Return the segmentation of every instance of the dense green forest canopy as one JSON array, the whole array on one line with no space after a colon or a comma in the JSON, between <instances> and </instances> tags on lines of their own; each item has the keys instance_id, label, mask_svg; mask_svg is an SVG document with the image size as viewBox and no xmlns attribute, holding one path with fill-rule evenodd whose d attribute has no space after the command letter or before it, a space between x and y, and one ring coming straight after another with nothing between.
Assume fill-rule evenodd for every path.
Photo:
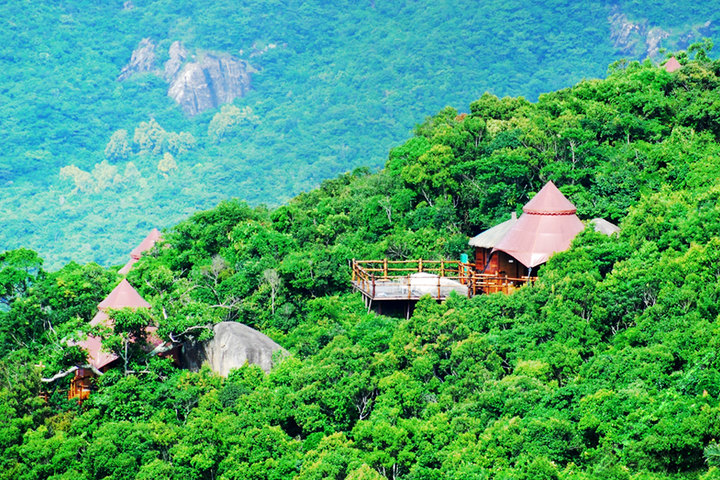
<instances>
[{"instance_id":1,"label":"dense green forest canopy","mask_svg":"<svg viewBox=\"0 0 720 480\"><path fill-rule=\"evenodd\" d=\"M573 87L540 96L537 102L484 95L472 103L467 116L446 108L417 127L413 137L391 151L384 170L373 174L365 168L337 177L273 210L232 200L187 218L165 232L164 242L138 262L127 278L153 306L151 315L165 338L222 320L241 321L273 337L293 354L267 375L250 365L223 379L206 370L195 373L173 369L166 361L130 351L131 374L111 370L98 380L97 389L82 406L66 400L68 378L46 385L39 380L78 362L82 354L66 344L82 332L98 301L120 281L112 269L72 263L55 272L44 271L41 258L32 250L12 250L0 255L0 478L17 479L283 479L716 479L720 474L720 362L718 351L720 308L720 125L717 114L720 62L709 59L702 45L677 54L684 68L671 74L649 62L617 63L605 80L584 80ZM576 204L581 218L602 217L621 223L621 234L609 238L586 228L568 251L556 255L540 270L538 282L509 295L454 297L442 304L423 299L409 320L369 314L357 294L349 292L348 258L454 258L467 248L467 235L505 218L550 179ZM130 332L131 317L116 334ZM47 403L37 396L49 387Z\"/></svg>"},{"instance_id":2,"label":"dense green forest canopy","mask_svg":"<svg viewBox=\"0 0 720 480\"><path fill-rule=\"evenodd\" d=\"M450 104L462 109L487 91L498 96L522 96L533 101L546 92L605 75L607 65L621 58L662 60L658 47L685 48L690 42L713 33L720 11L716 2L693 3L617 1L399 1L371 0L359 2L288 1L196 2L187 1L20 1L0 4L0 15L5 20L0 56L0 133L4 141L0 161L0 249L24 247L39 251L52 270L72 260L107 265L124 262L126 253L153 227L169 227L192 213L234 196L255 205L276 206L334 176L361 166L380 168L389 149L404 139L418 121ZM156 44L159 62L167 60L171 42L179 41L192 51L223 52L247 61L253 68L250 93L228 105L188 118L169 96L166 81L152 73L137 74L121 82L116 81L138 44L146 37Z\"/></svg>"}]
</instances>

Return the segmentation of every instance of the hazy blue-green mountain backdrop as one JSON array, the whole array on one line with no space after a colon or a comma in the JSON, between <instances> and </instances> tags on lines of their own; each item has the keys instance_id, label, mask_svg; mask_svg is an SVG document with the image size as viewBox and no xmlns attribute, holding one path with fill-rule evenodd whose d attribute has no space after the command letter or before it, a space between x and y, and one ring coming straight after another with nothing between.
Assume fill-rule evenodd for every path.
<instances>
[{"instance_id":1,"label":"hazy blue-green mountain backdrop","mask_svg":"<svg viewBox=\"0 0 720 480\"><path fill-rule=\"evenodd\" d=\"M678 7L674 2L600 1L368 1L362 2L280 1L209 2L132 0L103 2L75 1L10 1L0 5L3 22L0 50L0 134L3 141L0 156L0 250L24 246L39 251L51 268L72 260L116 264L124 261L128 252L153 226L166 227L227 197L238 197L254 204L277 205L326 179L359 166L381 167L390 147L407 138L416 122L450 104L461 112L484 92L536 99L544 92L569 86L581 79L605 76L607 65L621 58L663 60L662 48L677 49L715 32L719 15L718 2L694 2Z\"/></svg>"}]
</instances>

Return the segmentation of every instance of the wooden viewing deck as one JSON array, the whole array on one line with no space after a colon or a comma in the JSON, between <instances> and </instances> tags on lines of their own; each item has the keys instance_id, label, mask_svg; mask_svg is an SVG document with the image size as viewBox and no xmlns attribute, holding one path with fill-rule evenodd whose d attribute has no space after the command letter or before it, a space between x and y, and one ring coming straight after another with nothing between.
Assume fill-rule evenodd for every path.
<instances>
[{"instance_id":1,"label":"wooden viewing deck","mask_svg":"<svg viewBox=\"0 0 720 480\"><path fill-rule=\"evenodd\" d=\"M503 275L489 275L476 272L473 264L444 260L384 260L352 260L352 282L354 289L362 293L368 307L375 301L416 301L426 294L439 301L445 300L451 292L470 297L480 294L503 292L508 294L524 284L534 282L537 277L524 277L516 278Z\"/></svg>"}]
</instances>

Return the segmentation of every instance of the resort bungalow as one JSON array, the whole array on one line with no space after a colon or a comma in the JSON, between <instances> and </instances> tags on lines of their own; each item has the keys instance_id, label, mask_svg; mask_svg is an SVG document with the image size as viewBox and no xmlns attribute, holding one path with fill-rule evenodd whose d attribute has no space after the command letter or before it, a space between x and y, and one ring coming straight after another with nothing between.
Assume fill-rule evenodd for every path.
<instances>
[{"instance_id":1,"label":"resort bungalow","mask_svg":"<svg viewBox=\"0 0 720 480\"><path fill-rule=\"evenodd\" d=\"M119 358L116 354L103 349L102 338L89 334L86 339L76 344L87 352L87 366L76 369L68 396L69 399L85 400L89 395L92 381L98 374L103 373L116 364ZM113 323L108 311L128 308L135 310L140 309L149 309L150 306L130 284L127 280L123 279L98 306L98 311L90 322L91 327L102 326L113 329ZM164 343L155 333L157 327L150 325L145 328L148 342L147 349L151 350L160 346Z\"/></svg>"},{"instance_id":2,"label":"resort bungalow","mask_svg":"<svg viewBox=\"0 0 720 480\"><path fill-rule=\"evenodd\" d=\"M576 214L577 209L559 190L552 182L548 182L523 208L523 214L517 219L513 213L511 219L481 233L469 241L469 245L475 247L475 270L480 274L490 276L505 276L516 279L533 277L538 267L546 262L553 253L568 250L573 239L586 227ZM602 219L591 220L597 231L608 235L618 232L619 228Z\"/></svg>"}]
</instances>

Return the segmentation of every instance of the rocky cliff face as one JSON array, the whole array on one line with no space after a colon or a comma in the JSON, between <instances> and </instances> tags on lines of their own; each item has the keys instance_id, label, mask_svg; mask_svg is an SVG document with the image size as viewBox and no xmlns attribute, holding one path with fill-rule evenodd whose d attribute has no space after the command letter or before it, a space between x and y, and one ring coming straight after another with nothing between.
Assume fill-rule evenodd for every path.
<instances>
[{"instance_id":1,"label":"rocky cliff face","mask_svg":"<svg viewBox=\"0 0 720 480\"><path fill-rule=\"evenodd\" d=\"M149 37L140 41L138 46L133 52L130 61L122 70L117 80L119 81L123 81L129 78L134 74L152 72L156 71L156 63L157 59L156 52L156 46Z\"/></svg>"},{"instance_id":2,"label":"rocky cliff face","mask_svg":"<svg viewBox=\"0 0 720 480\"><path fill-rule=\"evenodd\" d=\"M186 114L192 116L209 109L214 108L231 101L235 98L244 96L250 87L250 77L251 69L246 62L228 55L218 55L205 53L200 60L186 63L179 72L173 76L168 93L181 107Z\"/></svg>"},{"instance_id":3,"label":"rocky cliff face","mask_svg":"<svg viewBox=\"0 0 720 480\"><path fill-rule=\"evenodd\" d=\"M171 83L189 55L188 51L180 41L174 41L169 48L169 58L164 67L164 72L163 76L167 82Z\"/></svg>"},{"instance_id":4,"label":"rocky cliff face","mask_svg":"<svg viewBox=\"0 0 720 480\"><path fill-rule=\"evenodd\" d=\"M631 21L625 14L615 10L608 18L610 29L611 38L616 49L624 54L635 57L648 57L653 58L657 56L659 50L660 42L669 36L669 33L657 27L650 27L646 21Z\"/></svg>"},{"instance_id":5,"label":"rocky cliff face","mask_svg":"<svg viewBox=\"0 0 720 480\"><path fill-rule=\"evenodd\" d=\"M246 94L251 84L251 75L255 70L245 61L225 53L212 53L200 51L192 55L182 43L176 41L170 46L168 59L161 70L157 64L156 45L148 38L142 40L132 55L130 62L123 69L117 81L125 81L134 74L151 72L165 79L169 83L168 96L174 99L186 114L192 116L207 110L216 108Z\"/></svg>"},{"instance_id":6,"label":"rocky cliff face","mask_svg":"<svg viewBox=\"0 0 720 480\"><path fill-rule=\"evenodd\" d=\"M651 25L646 19L632 20L616 6L608 17L608 21L610 28L610 37L618 51L631 57L640 58L648 58L659 60L661 44L664 40L670 37L672 32L676 37L679 32L681 40L677 45L665 45L670 48L685 48L689 41L711 35L714 31L714 27L709 21L702 25L697 25L684 32L672 31L666 31L659 27Z\"/></svg>"}]
</instances>

